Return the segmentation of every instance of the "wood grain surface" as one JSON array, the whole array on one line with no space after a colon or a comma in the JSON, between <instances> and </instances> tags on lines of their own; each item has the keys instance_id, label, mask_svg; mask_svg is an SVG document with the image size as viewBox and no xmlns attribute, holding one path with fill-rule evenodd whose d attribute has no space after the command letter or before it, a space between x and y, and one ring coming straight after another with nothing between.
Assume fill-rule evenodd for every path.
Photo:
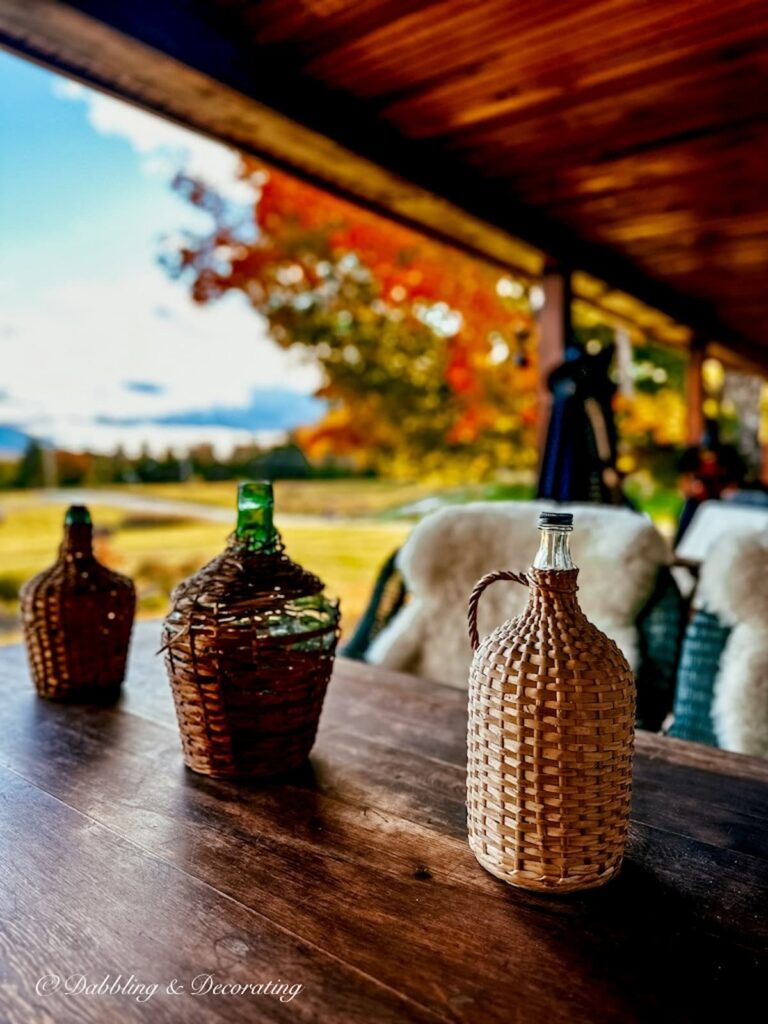
<instances>
[{"instance_id":1,"label":"wood grain surface","mask_svg":"<svg viewBox=\"0 0 768 1024\"><path fill-rule=\"evenodd\" d=\"M159 623L139 624L124 695L116 707L75 707L43 702L34 695L20 647L0 651L0 1020L9 1024L132 1021L572 1022L705 1021L725 1013L737 1020L762 988L768 963L768 766L764 762L644 734L639 735L628 858L619 879L594 893L554 898L523 893L498 882L479 867L466 845L464 801L465 693L448 687L339 659L331 685L315 750L305 769L267 785L239 784L196 776L184 769L170 695L158 649ZM128 995L36 994L38 979L50 975L158 983L158 991L143 1003ZM289 1003L272 996L192 994L192 978L210 974L221 984L278 981L304 986ZM174 978L186 991L173 995L165 990Z\"/></svg>"}]
</instances>

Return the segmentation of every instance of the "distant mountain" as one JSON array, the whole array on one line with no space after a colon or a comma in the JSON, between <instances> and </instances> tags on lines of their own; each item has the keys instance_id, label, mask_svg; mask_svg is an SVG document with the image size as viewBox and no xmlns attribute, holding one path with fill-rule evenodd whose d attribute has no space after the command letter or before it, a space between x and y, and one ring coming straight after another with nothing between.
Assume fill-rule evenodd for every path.
<instances>
[{"instance_id":1,"label":"distant mountain","mask_svg":"<svg viewBox=\"0 0 768 1024\"><path fill-rule=\"evenodd\" d=\"M23 453L30 439L28 435L12 425L0 425L0 454L11 455L15 456Z\"/></svg>"},{"instance_id":2,"label":"distant mountain","mask_svg":"<svg viewBox=\"0 0 768 1024\"><path fill-rule=\"evenodd\" d=\"M150 381L133 380L135 381L125 381L123 385L124 389L134 393L155 395L164 393L166 389L163 385Z\"/></svg>"},{"instance_id":3,"label":"distant mountain","mask_svg":"<svg viewBox=\"0 0 768 1024\"><path fill-rule=\"evenodd\" d=\"M323 414L326 407L325 402L313 396L284 389L257 389L252 392L250 402L243 406L213 406L208 408L186 410L154 417L131 417L101 416L95 421L102 425L131 427L147 425L201 426L214 426L253 432L269 430L289 431L299 426L315 423Z\"/></svg>"}]
</instances>

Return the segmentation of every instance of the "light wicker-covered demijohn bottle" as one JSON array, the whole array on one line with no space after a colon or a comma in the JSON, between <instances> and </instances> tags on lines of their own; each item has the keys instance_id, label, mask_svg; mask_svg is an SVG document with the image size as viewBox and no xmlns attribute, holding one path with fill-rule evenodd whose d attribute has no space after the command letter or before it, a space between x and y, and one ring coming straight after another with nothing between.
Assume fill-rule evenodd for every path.
<instances>
[{"instance_id":1,"label":"light wicker-covered demijohn bottle","mask_svg":"<svg viewBox=\"0 0 768 1024\"><path fill-rule=\"evenodd\" d=\"M576 597L578 571L570 556L571 514L542 512L539 519L541 543L532 567L525 575L501 570L483 577L473 591L469 608L470 639L475 652L470 674L468 749L468 825L470 846L484 868L513 885L539 891L566 892L599 886L613 877L621 866L628 825L634 731L635 688L630 668L616 644L590 623L580 608ZM526 610L480 641L476 625L478 600L486 587L497 580L510 580L529 586Z\"/></svg>"}]
</instances>

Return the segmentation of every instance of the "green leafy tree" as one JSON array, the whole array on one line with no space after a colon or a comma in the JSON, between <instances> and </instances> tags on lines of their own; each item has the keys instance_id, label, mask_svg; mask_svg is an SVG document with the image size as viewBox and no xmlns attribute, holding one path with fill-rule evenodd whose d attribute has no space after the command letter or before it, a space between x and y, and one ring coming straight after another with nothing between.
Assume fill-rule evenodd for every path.
<instances>
[{"instance_id":1,"label":"green leafy tree","mask_svg":"<svg viewBox=\"0 0 768 1024\"><path fill-rule=\"evenodd\" d=\"M35 439L30 439L23 454L18 466L14 483L17 488L28 488L41 487L45 484L44 455L42 445Z\"/></svg>"}]
</instances>

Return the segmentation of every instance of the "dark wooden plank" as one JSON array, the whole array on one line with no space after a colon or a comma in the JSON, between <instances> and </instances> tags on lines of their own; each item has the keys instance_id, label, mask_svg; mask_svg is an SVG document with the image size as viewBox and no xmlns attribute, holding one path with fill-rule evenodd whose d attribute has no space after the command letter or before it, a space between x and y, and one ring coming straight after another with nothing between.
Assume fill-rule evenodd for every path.
<instances>
[{"instance_id":1,"label":"dark wooden plank","mask_svg":"<svg viewBox=\"0 0 768 1024\"><path fill-rule=\"evenodd\" d=\"M453 687L339 658L336 664L334 679L344 682L344 699L328 704L325 720L336 725L362 727L369 721L369 735L375 736L378 729L397 736L397 743L455 764L463 764L465 749L463 732L466 715L466 692ZM670 763L688 765L723 776L750 779L768 785L768 761L640 731L635 738L638 754ZM140 687L141 667L137 661L134 685ZM141 658L148 676L155 677L150 663Z\"/></svg>"},{"instance_id":2,"label":"dark wooden plank","mask_svg":"<svg viewBox=\"0 0 768 1024\"><path fill-rule=\"evenodd\" d=\"M348 757L364 763L376 761L378 745L398 750L404 758L414 757L420 767L398 773L416 786L463 799L461 776L429 778L420 759L428 758L433 772L441 768L432 761L463 767L465 760L466 695L464 691L339 658L321 723L321 734L331 729L340 734L338 742L348 745ZM708 815L708 807L719 799L723 810L733 809L734 794L740 794L740 806L765 808L764 786L768 786L768 762L639 731L636 739L639 779L659 777L653 763L673 764L698 769L690 777L692 790L701 792L701 815ZM175 715L161 660L157 655L159 624L145 621L137 627L132 648L129 681L119 708L128 713L173 727L162 756L176 750ZM32 692L22 647L5 648L0 655L0 681L6 672L16 680L13 689L20 697ZM750 780L763 785L732 787L727 778ZM138 723L131 723L132 742L141 742L142 732ZM30 701L29 712L38 715L40 705ZM148 747L155 749L156 739L151 740ZM78 732L86 726L78 722Z\"/></svg>"},{"instance_id":3,"label":"dark wooden plank","mask_svg":"<svg viewBox=\"0 0 768 1024\"><path fill-rule=\"evenodd\" d=\"M768 785L768 760L761 758L751 757L669 737L639 731L637 735L637 749L645 758L658 759L671 764L685 765L732 778L751 779Z\"/></svg>"},{"instance_id":4,"label":"dark wooden plank","mask_svg":"<svg viewBox=\"0 0 768 1024\"><path fill-rule=\"evenodd\" d=\"M324 768L328 774L352 765L361 773L360 789L369 797L382 785L388 790L395 781L403 815L406 808L420 808L429 796L428 815L452 830L464 799L466 693L453 688L339 659L321 723L321 736L333 733L332 744L341 754ZM676 797L690 802L685 822L690 837L711 842L715 809L723 844L768 854L768 762L642 732L638 734L634 814L651 826L660 827L674 812L663 796L665 765L678 765ZM136 631L129 680L121 707L130 717L118 727L110 714L80 719L70 725L71 715L56 712L62 727L71 729L70 745L88 741L90 732L109 729L115 743L129 742L131 749L178 759L176 721L161 659L155 656L158 626L143 622ZM3 651L0 667L10 663L15 673L26 670L20 647ZM132 716L140 716L171 727L171 734L146 734ZM28 713L37 719L46 714L44 705L28 699ZM15 690L20 698L31 694L31 684L20 681ZM395 750L398 763L390 763Z\"/></svg>"},{"instance_id":5,"label":"dark wooden plank","mask_svg":"<svg viewBox=\"0 0 768 1024\"><path fill-rule=\"evenodd\" d=\"M637 737L632 813L636 822L684 834L699 841L768 858L768 762L640 732ZM339 662L336 677L344 681L344 698L329 702L327 725L334 724L371 742L386 742L396 747L403 758L426 755L433 760L463 767L465 759L466 694L448 687L437 687L406 677ZM435 764L425 773L414 770L409 773L401 764L400 772L410 779L427 777L437 797L431 813L437 813L446 799L463 801L463 776L445 772L441 777ZM428 689L422 706L420 696L423 688Z\"/></svg>"},{"instance_id":6,"label":"dark wooden plank","mask_svg":"<svg viewBox=\"0 0 768 1024\"><path fill-rule=\"evenodd\" d=\"M188 1022L241 1021L315 1021L322 1018L322 1007L330 1010L334 1020L358 1021L415 1019L430 1022L437 1018L294 937L289 926L276 927L259 914L172 866L4 769L0 769L0 854L4 867L0 876L1 952L0 1017L5 1024L125 1021ZM219 984L280 981L304 985L292 999L246 994L193 994L193 979L210 973ZM65 994L66 978L76 989L80 975L97 986L103 979L124 989L123 994ZM58 991L36 993L38 980L53 974L62 981ZM136 984L158 985L157 991L140 1000ZM166 989L175 978L185 991L171 995Z\"/></svg>"},{"instance_id":7,"label":"dark wooden plank","mask_svg":"<svg viewBox=\"0 0 768 1024\"><path fill-rule=\"evenodd\" d=\"M530 897L503 886L478 869L464 842L463 775L460 764L434 756L430 725L447 732L458 723L457 762L463 745L463 693L416 680L341 663L310 774L256 789L186 775L169 746L173 728L127 713L39 704L28 692L6 685L0 721L8 741L3 754L16 770L163 859L207 881L278 923L289 919L296 934L390 986L397 981L415 1000L423 992L436 1013L454 1019L521 1020L597 1020L692 1019L753 991L767 937L759 897L766 875L764 859L722 848L712 830L701 842L664 826L633 825L627 868L617 883L600 893L563 901ZM673 767L656 758L655 771L667 770L665 790L649 801L668 804L687 792ZM142 690L165 685L152 662L143 683L127 687L137 701ZM422 749L404 723L411 717L421 729ZM467 919L484 922L476 934L464 934ZM663 988L676 978L680 986L670 999ZM724 778L736 794L742 781ZM444 735L438 753L449 753Z\"/></svg>"},{"instance_id":8,"label":"dark wooden plank","mask_svg":"<svg viewBox=\"0 0 768 1024\"><path fill-rule=\"evenodd\" d=\"M74 729L42 729L38 719L36 733L47 758L24 758L16 747L4 756L70 803L87 808L89 815L186 871L204 879L273 920L291 923L291 931L389 984L397 982L415 995L428 990L436 1012L458 1019L506 1020L511 1006L517 1007L523 1019L548 1019L633 1020L672 1006L678 1020L695 1019L681 1002L663 995L656 983L640 995L633 994L638 970L647 970L661 984L675 975L690 982L705 962L717 983L704 985L706 1001L732 999L728 985L751 986L750 959L766 937L755 900L754 872L747 857L734 864L719 852L661 833L633 832L629 863L620 883L603 894L570 901L549 901L512 892L476 866L464 842L462 805L456 804L455 840L387 814L382 782L373 806L359 806L359 779L346 791L337 777L327 798L323 792L324 756L315 757L315 778L254 790L163 770L164 754L154 759L131 754L127 736L89 729L93 740L71 749ZM629 959L619 971L612 967L603 986L594 987L589 972L581 976L591 954L599 964L625 936L629 920L637 943L639 930L650 945L641 960ZM464 920L482 919L484 929L457 942ZM681 893L679 867L684 860L689 864L688 887ZM71 709L46 707L53 724ZM661 947L649 931L652 922L667 936ZM678 940L686 949L684 958L668 959ZM704 1003L696 997L691 1005L700 1011ZM551 946L539 948L545 933Z\"/></svg>"}]
</instances>

